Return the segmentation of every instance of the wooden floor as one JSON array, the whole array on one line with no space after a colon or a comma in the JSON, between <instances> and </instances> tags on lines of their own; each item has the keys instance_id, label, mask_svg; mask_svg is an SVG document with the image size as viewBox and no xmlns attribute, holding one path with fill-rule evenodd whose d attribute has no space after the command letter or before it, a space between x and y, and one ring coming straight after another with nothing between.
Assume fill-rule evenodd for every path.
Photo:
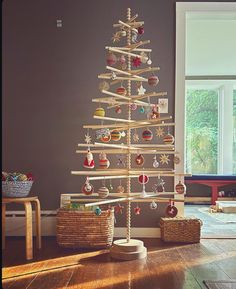
<instances>
[{"instance_id":1,"label":"wooden floor","mask_svg":"<svg viewBox=\"0 0 236 289\"><path fill-rule=\"evenodd\" d=\"M62 289L66 288L75 289L95 289L97 288L108 289L193 289L206 288L202 280L221 280L236 279L236 241L228 239L207 239L201 240L201 244L175 244L169 245L161 243L159 239L143 239L145 244L148 249L148 257L142 260L126 261L120 261L112 260L109 255L107 250L88 251L82 250L61 249L56 244L55 238L43 238L43 247L39 252L35 250L33 261L25 261L24 254L24 238L8 238L3 256L3 271L2 288L7 289Z\"/></svg>"}]
</instances>

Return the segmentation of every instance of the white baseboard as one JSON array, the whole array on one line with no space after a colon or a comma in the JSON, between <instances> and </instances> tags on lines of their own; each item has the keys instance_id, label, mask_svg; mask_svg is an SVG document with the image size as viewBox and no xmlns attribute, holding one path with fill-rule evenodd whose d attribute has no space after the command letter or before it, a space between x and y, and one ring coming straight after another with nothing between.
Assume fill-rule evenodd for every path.
<instances>
[{"instance_id":1,"label":"white baseboard","mask_svg":"<svg viewBox=\"0 0 236 289\"><path fill-rule=\"evenodd\" d=\"M25 236L25 211L6 211L6 236ZM42 236L56 236L56 211L41 211L41 222ZM131 229L131 236L137 238L135 237L145 238L143 237L156 238L160 238L160 228L148 228L136 227ZM121 237L126 238L126 227L115 227L114 232L114 237ZM35 236L34 215L34 211L33 214L33 231Z\"/></svg>"}]
</instances>

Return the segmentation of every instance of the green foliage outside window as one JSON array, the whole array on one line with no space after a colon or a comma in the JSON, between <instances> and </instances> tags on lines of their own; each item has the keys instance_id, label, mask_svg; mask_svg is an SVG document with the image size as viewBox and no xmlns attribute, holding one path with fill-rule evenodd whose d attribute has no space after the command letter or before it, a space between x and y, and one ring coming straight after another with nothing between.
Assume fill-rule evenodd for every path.
<instances>
[{"instance_id":1,"label":"green foliage outside window","mask_svg":"<svg viewBox=\"0 0 236 289\"><path fill-rule=\"evenodd\" d=\"M218 90L205 90L187 89L186 108L186 171L195 174L217 174L217 165L218 143Z\"/></svg>"}]
</instances>

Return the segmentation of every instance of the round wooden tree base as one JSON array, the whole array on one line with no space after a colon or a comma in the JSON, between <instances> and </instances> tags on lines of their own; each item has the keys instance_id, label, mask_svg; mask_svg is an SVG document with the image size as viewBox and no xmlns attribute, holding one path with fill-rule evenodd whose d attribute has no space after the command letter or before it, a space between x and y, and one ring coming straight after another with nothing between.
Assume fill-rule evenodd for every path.
<instances>
[{"instance_id":1,"label":"round wooden tree base","mask_svg":"<svg viewBox=\"0 0 236 289\"><path fill-rule=\"evenodd\" d=\"M128 243L126 239L121 239L113 242L113 245L110 250L110 254L112 258L123 260L132 260L145 258L147 255L147 250L142 241L134 239L131 239Z\"/></svg>"}]
</instances>

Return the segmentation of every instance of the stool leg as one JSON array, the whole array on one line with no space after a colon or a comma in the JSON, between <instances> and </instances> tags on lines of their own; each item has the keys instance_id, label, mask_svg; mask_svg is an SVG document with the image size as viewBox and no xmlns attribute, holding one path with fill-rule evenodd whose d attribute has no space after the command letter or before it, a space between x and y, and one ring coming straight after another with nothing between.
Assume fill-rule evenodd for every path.
<instances>
[{"instance_id":1,"label":"stool leg","mask_svg":"<svg viewBox=\"0 0 236 289\"><path fill-rule=\"evenodd\" d=\"M211 201L212 205L213 205L217 204L215 202L217 201L218 195L218 186L216 185L212 185L212 194Z\"/></svg>"},{"instance_id":2,"label":"stool leg","mask_svg":"<svg viewBox=\"0 0 236 289\"><path fill-rule=\"evenodd\" d=\"M33 258L33 247L32 222L32 208L31 203L27 201L27 202L24 203L25 208L26 228L26 259L29 260Z\"/></svg>"},{"instance_id":3,"label":"stool leg","mask_svg":"<svg viewBox=\"0 0 236 289\"><path fill-rule=\"evenodd\" d=\"M6 218L5 214L6 212L6 204L2 203L2 249L5 249L5 228Z\"/></svg>"},{"instance_id":4,"label":"stool leg","mask_svg":"<svg viewBox=\"0 0 236 289\"><path fill-rule=\"evenodd\" d=\"M34 201L35 205L35 215L36 231L36 245L37 249L41 249L41 214L40 203L38 199Z\"/></svg>"}]
</instances>

